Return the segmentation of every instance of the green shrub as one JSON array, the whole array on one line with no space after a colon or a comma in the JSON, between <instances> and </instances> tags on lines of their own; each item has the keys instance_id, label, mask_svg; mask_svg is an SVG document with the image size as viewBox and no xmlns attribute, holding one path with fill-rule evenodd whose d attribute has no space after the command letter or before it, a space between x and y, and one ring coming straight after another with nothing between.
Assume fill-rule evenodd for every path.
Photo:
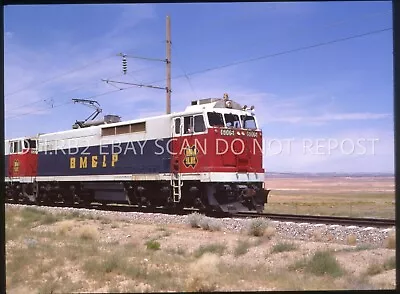
<instances>
[{"instance_id":1,"label":"green shrub","mask_svg":"<svg viewBox=\"0 0 400 294\"><path fill-rule=\"evenodd\" d=\"M148 250L159 250L160 248L160 243L154 240L150 240L146 242L146 246Z\"/></svg>"},{"instance_id":2,"label":"green shrub","mask_svg":"<svg viewBox=\"0 0 400 294\"><path fill-rule=\"evenodd\" d=\"M226 245L222 244L214 243L215 244L210 244L202 246L201 246L194 252L194 256L197 258L202 256L203 254L207 252L214 253L221 255L223 254L226 248Z\"/></svg>"},{"instance_id":3,"label":"green shrub","mask_svg":"<svg viewBox=\"0 0 400 294\"><path fill-rule=\"evenodd\" d=\"M308 263L306 269L307 271L316 275L322 275L327 274L336 277L340 276L343 274L343 270L332 253L327 251L317 251Z\"/></svg>"},{"instance_id":4,"label":"green shrub","mask_svg":"<svg viewBox=\"0 0 400 294\"><path fill-rule=\"evenodd\" d=\"M237 257L241 255L242 255L246 254L251 246L250 242L246 240L245 241L239 240L237 245L234 251L234 255Z\"/></svg>"},{"instance_id":5,"label":"green shrub","mask_svg":"<svg viewBox=\"0 0 400 294\"><path fill-rule=\"evenodd\" d=\"M396 259L394 255L393 257L392 257L388 259L384 262L383 266L385 270L389 270L396 269Z\"/></svg>"},{"instance_id":6,"label":"green shrub","mask_svg":"<svg viewBox=\"0 0 400 294\"><path fill-rule=\"evenodd\" d=\"M328 251L317 251L312 257L311 259L302 258L289 267L290 270L304 270L317 276L328 275L335 277L343 276L344 271L332 253Z\"/></svg>"},{"instance_id":7,"label":"green shrub","mask_svg":"<svg viewBox=\"0 0 400 294\"><path fill-rule=\"evenodd\" d=\"M288 251L292 251L297 249L297 246L294 244L293 243L283 242L284 243L279 243L273 246L272 251L272 253L278 253Z\"/></svg>"}]
</instances>

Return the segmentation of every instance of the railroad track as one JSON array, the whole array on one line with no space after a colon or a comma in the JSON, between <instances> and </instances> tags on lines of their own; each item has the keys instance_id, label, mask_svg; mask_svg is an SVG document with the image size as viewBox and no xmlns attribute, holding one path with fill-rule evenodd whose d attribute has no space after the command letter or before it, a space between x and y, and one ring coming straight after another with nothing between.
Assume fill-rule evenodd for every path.
<instances>
[{"instance_id":1,"label":"railroad track","mask_svg":"<svg viewBox=\"0 0 400 294\"><path fill-rule=\"evenodd\" d=\"M248 217L252 218L257 217L264 217L273 220L291 222L313 223L335 225L347 225L371 227L390 227L395 226L395 219L369 218L359 218L347 217L329 216L307 215L278 214L266 213L261 214L242 212L234 215L236 217Z\"/></svg>"},{"instance_id":2,"label":"railroad track","mask_svg":"<svg viewBox=\"0 0 400 294\"><path fill-rule=\"evenodd\" d=\"M279 214L268 213L240 212L231 214L216 212L203 213L208 216L218 218L230 217L237 218L267 218L273 220L284 222L308 223L337 225L345 225L367 227L390 227L395 226L395 219L369 218L359 218L345 217L329 216L307 215ZM186 209L177 211L172 209L154 208L149 209L145 208L140 208L136 206L124 205L111 205L93 204L89 206L85 205L78 205L70 206L60 203L54 203L52 204L43 204L38 207L46 207L65 208L69 207L77 209L89 209L105 211L132 212L154 213L183 215L187 215L196 212L202 213L199 210L195 209ZM35 204L17 203L8 202L6 203L22 206L39 206Z\"/></svg>"}]
</instances>

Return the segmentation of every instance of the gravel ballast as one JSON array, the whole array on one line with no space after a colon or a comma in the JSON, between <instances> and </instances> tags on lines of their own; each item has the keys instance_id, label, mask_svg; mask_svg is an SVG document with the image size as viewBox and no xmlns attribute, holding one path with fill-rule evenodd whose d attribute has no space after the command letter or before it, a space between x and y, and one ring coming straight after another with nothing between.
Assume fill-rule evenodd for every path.
<instances>
[{"instance_id":1,"label":"gravel ballast","mask_svg":"<svg viewBox=\"0 0 400 294\"><path fill-rule=\"evenodd\" d=\"M385 241L389 235L395 233L395 227L385 229L381 228L317 224L270 221L269 226L275 228L277 236L284 238L311 241L330 242L348 244L348 240L349 236L356 237L355 244L367 244L372 246L385 247ZM124 220L133 223L144 224L167 225L185 225L190 226L188 215L175 215L156 213L130 212L107 211L101 210L80 208L62 207L36 206L13 204L6 204L6 207L20 208L31 207L53 213L78 213L83 216L100 217L104 217L117 220ZM223 218L209 218L212 222L217 223L220 228L221 233L226 232L230 232L239 233L247 231L253 219Z\"/></svg>"}]
</instances>

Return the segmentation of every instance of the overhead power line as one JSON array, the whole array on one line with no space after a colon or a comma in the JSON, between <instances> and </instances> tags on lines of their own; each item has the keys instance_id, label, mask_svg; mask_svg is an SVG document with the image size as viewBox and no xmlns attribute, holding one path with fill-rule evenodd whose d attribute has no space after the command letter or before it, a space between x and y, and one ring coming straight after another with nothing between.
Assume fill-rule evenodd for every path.
<instances>
[{"instance_id":1,"label":"overhead power line","mask_svg":"<svg viewBox=\"0 0 400 294\"><path fill-rule=\"evenodd\" d=\"M213 67L201 70L195 71L185 74L172 77L173 80L178 79L202 73L208 72L225 68L241 64L243 64L259 60L276 57L277 56L289 54L302 51L324 46L346 41L353 39L359 38L392 30L392 27L371 31L361 34L354 35L347 37L336 39L329 41L318 43L312 45L300 47L294 49L282 51L270 54L248 59L240 61L232 62L224 65L218 66ZM151 84L161 82L166 79L161 79L159 80L155 80L151 82L146 82Z\"/></svg>"},{"instance_id":2,"label":"overhead power line","mask_svg":"<svg viewBox=\"0 0 400 294\"><path fill-rule=\"evenodd\" d=\"M312 45L301 47L294 49L279 52L271 54L261 56L241 61L233 62L228 64L210 68L189 73L188 76L206 72L220 69L237 65L251 62L264 59L297 52L311 49L332 44L347 41L353 39L359 38L370 35L381 33L387 31L392 30L392 27L388 28L372 31L365 33L337 39L329 41L319 43Z\"/></svg>"},{"instance_id":3,"label":"overhead power line","mask_svg":"<svg viewBox=\"0 0 400 294\"><path fill-rule=\"evenodd\" d=\"M227 64L196 71L186 74L176 76L171 79L178 79L183 77L187 77L193 75L208 72L241 64L243 64L255 61L274 57L311 49L328 45L346 41L353 39L359 38L392 30L392 27L371 31L361 34L353 35L348 37L340 38L329 41L319 43L307 46L305 46L293 49L270 54L248 59ZM126 83L127 84L133 85L133 86L121 89L119 89L107 92L87 98L88 99L109 94L115 92L128 89L139 86L143 86L144 83L140 84ZM156 80L145 84L151 84L164 81L165 79L160 80ZM6 118L9 119L16 117L17 116Z\"/></svg>"},{"instance_id":4,"label":"overhead power line","mask_svg":"<svg viewBox=\"0 0 400 294\"><path fill-rule=\"evenodd\" d=\"M86 83L76 88L62 92L56 95L51 96L45 99L40 99L21 105L17 105L11 108L12 109L7 109L7 112L16 110L25 107L44 102L54 101L54 99L62 94L70 93L84 88L90 85L100 84L104 84L105 83L101 81L97 81L97 82ZM153 68L155 67L153 66L151 67L147 67L138 69L131 72L131 73L135 73ZM123 74L119 74L114 76L110 77L110 79L115 78Z\"/></svg>"},{"instance_id":5,"label":"overhead power line","mask_svg":"<svg viewBox=\"0 0 400 294\"><path fill-rule=\"evenodd\" d=\"M197 99L198 96L196 92L188 75L187 74L186 70L185 69L179 62L178 60L178 65L181 69L188 82L189 85L196 99ZM175 52L177 51L177 50L176 46L175 46L171 44L171 48L172 46Z\"/></svg>"},{"instance_id":6,"label":"overhead power line","mask_svg":"<svg viewBox=\"0 0 400 294\"><path fill-rule=\"evenodd\" d=\"M102 93L94 95L85 98L83 98L88 100L113 93L125 90L135 87L136 86L132 86L130 87L122 88L115 90L109 91ZM9 120L18 117L36 113L42 111L49 109L49 107L45 108L39 109L24 113L14 115L14 116L7 117L4 119ZM71 100L72 101L69 101L50 107L50 109L55 108L56 108L70 104L71 104L75 103Z\"/></svg>"},{"instance_id":7,"label":"overhead power line","mask_svg":"<svg viewBox=\"0 0 400 294\"><path fill-rule=\"evenodd\" d=\"M100 62L110 58L115 57L115 54L110 54L110 55L100 58L80 67L71 70L49 78L45 80L40 81L36 81L11 93L5 94L5 97L8 97L29 89L34 88L38 86L46 83L60 78L75 72L79 71L88 67L91 65L96 64Z\"/></svg>"},{"instance_id":8,"label":"overhead power line","mask_svg":"<svg viewBox=\"0 0 400 294\"><path fill-rule=\"evenodd\" d=\"M13 92L6 94L5 97L9 97L16 94L26 90L29 89L34 88L38 86L54 80L59 78L70 74L81 70L88 67L93 64L99 63L101 61L114 57L114 55L109 55L111 56L104 57L100 59L98 59L83 66L74 69L52 77L48 79L40 81L41 82L33 82L32 84L19 89Z\"/></svg>"}]
</instances>

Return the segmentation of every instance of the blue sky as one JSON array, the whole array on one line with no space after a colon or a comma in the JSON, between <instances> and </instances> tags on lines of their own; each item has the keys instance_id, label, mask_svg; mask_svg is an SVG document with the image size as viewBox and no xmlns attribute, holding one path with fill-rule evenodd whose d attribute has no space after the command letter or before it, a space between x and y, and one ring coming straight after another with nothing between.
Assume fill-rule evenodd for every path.
<instances>
[{"instance_id":1,"label":"blue sky","mask_svg":"<svg viewBox=\"0 0 400 294\"><path fill-rule=\"evenodd\" d=\"M93 111L85 106L70 104L71 98L87 98L117 89L102 82L103 77L123 81L142 82L165 86L165 69L163 63L132 59L128 60L128 75L122 75L121 58L114 55L121 52L144 57L165 58L165 16L170 14L172 29L172 77L239 61L392 27L391 2L321 2L317 3L262 3L118 5L5 6L5 68L6 138L70 129L76 119L84 119ZM273 57L172 80L172 111L181 111L195 98L220 97L226 92L240 103L255 106L266 142L264 167L269 171L296 172L394 172L392 30L316 48ZM105 113L119 114L126 119L162 114L165 110L165 92L136 87L96 97ZM364 149L353 152L348 151L360 139L364 139ZM326 145L329 140L345 146L330 152ZM313 142L312 149L305 149L305 142ZM285 139L292 140L289 148Z\"/></svg>"}]
</instances>

